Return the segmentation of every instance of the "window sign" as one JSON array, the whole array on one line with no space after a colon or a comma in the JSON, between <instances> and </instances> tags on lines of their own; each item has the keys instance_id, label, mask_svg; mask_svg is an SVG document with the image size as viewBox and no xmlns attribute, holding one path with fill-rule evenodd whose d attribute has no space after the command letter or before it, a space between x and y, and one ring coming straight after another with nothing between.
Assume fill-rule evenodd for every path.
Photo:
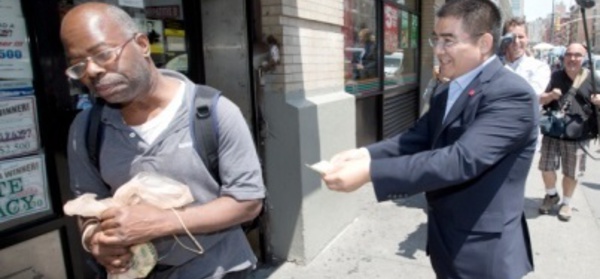
<instances>
[{"instance_id":1,"label":"window sign","mask_svg":"<svg viewBox=\"0 0 600 279\"><path fill-rule=\"evenodd\" d=\"M0 80L0 98L5 97L20 96L29 95L33 95L33 88L31 80Z\"/></svg>"},{"instance_id":2,"label":"window sign","mask_svg":"<svg viewBox=\"0 0 600 279\"><path fill-rule=\"evenodd\" d=\"M21 0L0 0L0 14L16 16L22 16L20 1Z\"/></svg>"},{"instance_id":3,"label":"window sign","mask_svg":"<svg viewBox=\"0 0 600 279\"><path fill-rule=\"evenodd\" d=\"M4 98L0 99L0 159L31 153L37 151L40 146L39 141L35 103L33 95L28 97L10 98Z\"/></svg>"},{"instance_id":4,"label":"window sign","mask_svg":"<svg viewBox=\"0 0 600 279\"><path fill-rule=\"evenodd\" d=\"M44 159L43 155L40 154L32 156L9 160L0 161L0 230L10 221L17 220L38 213L43 213L51 210L46 178Z\"/></svg>"},{"instance_id":5,"label":"window sign","mask_svg":"<svg viewBox=\"0 0 600 279\"><path fill-rule=\"evenodd\" d=\"M419 36L418 27L418 17L415 15L411 15L410 34L410 48L417 48L418 44L418 34Z\"/></svg>"},{"instance_id":6,"label":"window sign","mask_svg":"<svg viewBox=\"0 0 600 279\"><path fill-rule=\"evenodd\" d=\"M398 23L397 19L398 15L398 9L392 5L386 3L384 6L384 43L386 52L393 53L397 51L398 47L398 42L396 39L398 36Z\"/></svg>"},{"instance_id":7,"label":"window sign","mask_svg":"<svg viewBox=\"0 0 600 279\"><path fill-rule=\"evenodd\" d=\"M404 11L402 11L401 16L401 29L402 27L401 36L401 48L408 48L409 42L409 16L408 12Z\"/></svg>"},{"instance_id":8,"label":"window sign","mask_svg":"<svg viewBox=\"0 0 600 279\"><path fill-rule=\"evenodd\" d=\"M144 7L144 0L119 0L118 3L121 6L128 7L139 8L143 9Z\"/></svg>"},{"instance_id":9,"label":"window sign","mask_svg":"<svg viewBox=\"0 0 600 279\"><path fill-rule=\"evenodd\" d=\"M24 18L12 16L2 15L0 18L0 79L32 79L32 74L30 60L30 56Z\"/></svg>"}]
</instances>

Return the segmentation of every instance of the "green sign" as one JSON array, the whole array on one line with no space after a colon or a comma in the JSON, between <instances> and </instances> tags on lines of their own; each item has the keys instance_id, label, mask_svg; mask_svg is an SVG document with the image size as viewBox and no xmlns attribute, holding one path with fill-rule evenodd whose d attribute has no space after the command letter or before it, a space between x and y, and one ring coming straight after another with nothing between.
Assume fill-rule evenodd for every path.
<instances>
[{"instance_id":1,"label":"green sign","mask_svg":"<svg viewBox=\"0 0 600 279\"><path fill-rule=\"evenodd\" d=\"M49 210L49 197L47 189L43 156L38 155L34 156L10 160L5 160L0 162L0 224L15 219L33 214L39 212Z\"/></svg>"}]
</instances>

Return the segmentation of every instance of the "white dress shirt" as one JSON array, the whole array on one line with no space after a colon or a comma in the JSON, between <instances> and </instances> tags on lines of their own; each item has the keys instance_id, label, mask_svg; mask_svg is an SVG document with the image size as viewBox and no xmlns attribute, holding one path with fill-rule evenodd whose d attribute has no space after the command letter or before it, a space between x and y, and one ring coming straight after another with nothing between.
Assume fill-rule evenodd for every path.
<instances>
[{"instance_id":1,"label":"white dress shirt","mask_svg":"<svg viewBox=\"0 0 600 279\"><path fill-rule=\"evenodd\" d=\"M551 74L550 67L545 63L527 55L524 55L512 62L508 62L507 65L516 73L522 77L531 85L535 92L535 93L539 95L545 91L549 83Z\"/></svg>"},{"instance_id":2,"label":"white dress shirt","mask_svg":"<svg viewBox=\"0 0 600 279\"><path fill-rule=\"evenodd\" d=\"M497 57L494 55L489 58L483 63L474 69L456 78L450 82L444 117L444 120L452 107L460 95L482 70L489 63Z\"/></svg>"}]
</instances>

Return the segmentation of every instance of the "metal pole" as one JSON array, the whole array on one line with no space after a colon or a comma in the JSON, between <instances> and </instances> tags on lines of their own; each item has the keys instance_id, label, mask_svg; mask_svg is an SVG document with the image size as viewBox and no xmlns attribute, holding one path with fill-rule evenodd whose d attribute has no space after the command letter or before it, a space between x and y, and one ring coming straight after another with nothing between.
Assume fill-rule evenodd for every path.
<instances>
[{"instance_id":1,"label":"metal pole","mask_svg":"<svg viewBox=\"0 0 600 279\"><path fill-rule=\"evenodd\" d=\"M555 25L554 21L555 13L555 9L554 0L552 0L552 11L551 15L550 32L550 37L549 39L551 44L554 44L554 31Z\"/></svg>"},{"instance_id":2,"label":"metal pole","mask_svg":"<svg viewBox=\"0 0 600 279\"><path fill-rule=\"evenodd\" d=\"M592 48L590 41L588 32L586 15L584 7L580 5L580 7L583 23L584 31L587 47L587 51L589 63L588 64L591 76L592 91L592 95L598 94L595 73L595 64L592 58L591 52ZM596 115L596 124L599 129L600 127L600 109L594 106L591 106L594 108Z\"/></svg>"}]
</instances>

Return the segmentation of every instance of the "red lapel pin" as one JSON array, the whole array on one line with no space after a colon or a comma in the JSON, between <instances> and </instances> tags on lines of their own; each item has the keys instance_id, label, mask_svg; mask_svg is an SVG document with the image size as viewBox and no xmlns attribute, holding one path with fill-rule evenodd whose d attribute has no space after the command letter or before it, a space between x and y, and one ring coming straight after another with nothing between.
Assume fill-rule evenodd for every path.
<instances>
[{"instance_id":1,"label":"red lapel pin","mask_svg":"<svg viewBox=\"0 0 600 279\"><path fill-rule=\"evenodd\" d=\"M475 90L471 89L468 93L469 96L474 96L475 94Z\"/></svg>"}]
</instances>

